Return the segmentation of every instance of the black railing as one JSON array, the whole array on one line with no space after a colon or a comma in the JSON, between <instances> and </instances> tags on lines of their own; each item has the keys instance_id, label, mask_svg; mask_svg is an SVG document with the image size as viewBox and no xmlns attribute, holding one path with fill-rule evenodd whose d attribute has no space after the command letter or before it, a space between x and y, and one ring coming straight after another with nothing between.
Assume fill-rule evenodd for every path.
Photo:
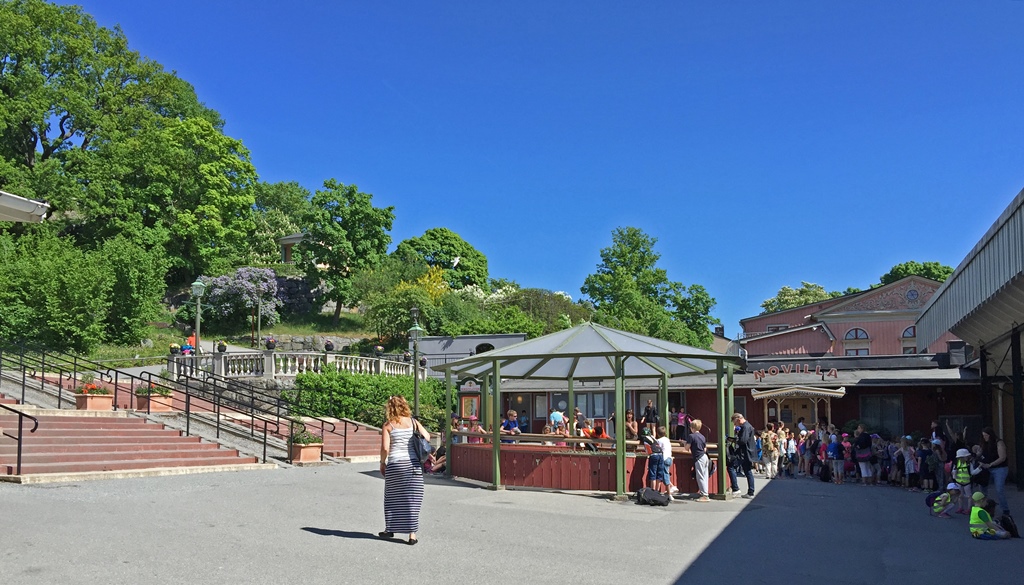
<instances>
[{"instance_id":1,"label":"black railing","mask_svg":"<svg viewBox=\"0 0 1024 585\"><path fill-rule=\"evenodd\" d=\"M16 437L3 430L2 434L15 439L17 443L16 470L16 475L21 475L23 451L23 425L25 417L33 421L33 427L29 432L33 434L38 427L39 422L37 418L5 405L0 404L0 408L10 411L18 415L18 432Z\"/></svg>"},{"instance_id":2,"label":"black railing","mask_svg":"<svg viewBox=\"0 0 1024 585\"><path fill-rule=\"evenodd\" d=\"M147 372L140 376L113 369L104 369L103 365L80 357L50 351L31 351L23 347L18 352L16 363L10 356L10 348L0 354L0 364L17 364L22 373L22 403L28 386L27 379L40 375L40 390L45 392L46 374L51 368L57 371L59 383L63 380L66 373L72 387L79 381L79 374L93 373L103 382L110 383L113 387L115 410L124 384L128 385L129 407L134 409L136 388L143 388L151 395L169 396L172 407L175 402L181 403L185 419L185 436L191 436L191 420L194 415L205 412L201 408L209 404L211 408L210 413L216 416L216 437L220 438L222 413L226 411L241 415L249 421L250 436L255 438L258 423L262 423L263 463L267 462L267 440L270 424L275 426L275 434L280 435L280 421L247 409L245 404L217 393L190 388L187 380L183 386ZM62 407L65 385L58 383L57 388L58 409ZM147 414L152 414L152 399L146 409ZM30 368L33 375L27 375Z\"/></svg>"},{"instance_id":3,"label":"black railing","mask_svg":"<svg viewBox=\"0 0 1024 585\"><path fill-rule=\"evenodd\" d=\"M106 367L100 363L73 355L43 350L31 350L21 345L17 350L17 367L22 371L22 402L24 402L27 380L39 375L41 392L45 388L47 371L55 370L58 380L57 394L58 408L62 407L65 392L63 379L69 380L72 391L81 374L91 373L113 388L115 410L119 408L123 386L127 384L128 408L137 410L136 399L140 394L149 396L145 412L151 415L155 397L160 401L180 404L179 410L185 412L185 434L190 436L192 412L204 412L201 408L206 404L214 416L216 437L220 439L224 410L248 417L250 434L254 438L258 421L263 423L264 462L266 462L266 439L268 424L275 424L275 436L290 439L281 432L284 420L305 425L302 421L295 420L290 403L279 396L272 396L243 381L201 371L202 377L181 373L177 381L166 379L147 371L137 375ZM320 428L321 437L326 438L328 433L341 438L343 458L348 456L348 435L351 428L358 432L359 423L341 418L342 430L338 433L337 424L315 413L305 413L301 415ZM0 373L5 359L11 365L10 348L6 353L0 348ZM237 397L223 395L224 390L231 390ZM175 392L183 393L184 397L175 396ZM205 389L212 384L213 391Z\"/></svg>"}]
</instances>

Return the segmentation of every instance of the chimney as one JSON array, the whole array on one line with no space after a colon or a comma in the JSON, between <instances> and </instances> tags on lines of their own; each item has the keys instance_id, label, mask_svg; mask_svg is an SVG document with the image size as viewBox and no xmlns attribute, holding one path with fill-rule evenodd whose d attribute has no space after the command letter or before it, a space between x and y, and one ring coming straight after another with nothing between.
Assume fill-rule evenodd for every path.
<instances>
[{"instance_id":1,"label":"chimney","mask_svg":"<svg viewBox=\"0 0 1024 585\"><path fill-rule=\"evenodd\" d=\"M725 337L725 334L724 325L716 325L714 328L714 334L720 337Z\"/></svg>"}]
</instances>

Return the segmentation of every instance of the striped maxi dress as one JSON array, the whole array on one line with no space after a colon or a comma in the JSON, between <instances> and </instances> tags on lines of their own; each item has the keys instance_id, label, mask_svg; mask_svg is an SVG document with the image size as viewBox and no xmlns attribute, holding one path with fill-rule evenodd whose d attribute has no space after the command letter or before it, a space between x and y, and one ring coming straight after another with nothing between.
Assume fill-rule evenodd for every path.
<instances>
[{"instance_id":1,"label":"striped maxi dress","mask_svg":"<svg viewBox=\"0 0 1024 585\"><path fill-rule=\"evenodd\" d=\"M422 466L415 461L410 443L412 428L396 428L392 426L389 452L386 463L384 498L385 530L389 532L405 534L418 532L419 515L424 493Z\"/></svg>"}]
</instances>

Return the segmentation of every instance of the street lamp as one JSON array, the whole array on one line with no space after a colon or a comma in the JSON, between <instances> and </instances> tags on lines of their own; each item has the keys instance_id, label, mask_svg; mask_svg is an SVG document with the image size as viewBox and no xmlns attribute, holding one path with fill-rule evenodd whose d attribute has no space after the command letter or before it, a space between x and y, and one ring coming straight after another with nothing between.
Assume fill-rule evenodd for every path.
<instances>
[{"instance_id":1,"label":"street lamp","mask_svg":"<svg viewBox=\"0 0 1024 585\"><path fill-rule=\"evenodd\" d=\"M414 416L419 416L419 369L418 340L426 331L418 325L419 309L415 306L410 309L410 314L413 321L413 325L408 331L409 337L413 344L414 387L414 401L413 412Z\"/></svg>"},{"instance_id":2,"label":"street lamp","mask_svg":"<svg viewBox=\"0 0 1024 585\"><path fill-rule=\"evenodd\" d=\"M192 283L191 288L192 294L195 298L196 304L195 329L195 346L194 350L197 356L200 352L200 327L201 305L201 299L205 291L206 285L199 278L194 282Z\"/></svg>"}]
</instances>

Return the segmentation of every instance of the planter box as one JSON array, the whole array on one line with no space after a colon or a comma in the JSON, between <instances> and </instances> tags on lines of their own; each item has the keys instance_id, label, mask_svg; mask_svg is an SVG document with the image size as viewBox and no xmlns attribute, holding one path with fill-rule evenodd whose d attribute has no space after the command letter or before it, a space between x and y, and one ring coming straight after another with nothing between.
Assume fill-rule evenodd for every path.
<instances>
[{"instance_id":1,"label":"planter box","mask_svg":"<svg viewBox=\"0 0 1024 585\"><path fill-rule=\"evenodd\" d=\"M87 410L110 411L113 409L113 394L76 394L76 408L79 410Z\"/></svg>"},{"instance_id":2,"label":"planter box","mask_svg":"<svg viewBox=\"0 0 1024 585\"><path fill-rule=\"evenodd\" d=\"M290 457L292 463L320 462L323 447L323 443L313 443L309 444L291 444Z\"/></svg>"},{"instance_id":3,"label":"planter box","mask_svg":"<svg viewBox=\"0 0 1024 585\"><path fill-rule=\"evenodd\" d=\"M140 411L157 412L170 412L172 409L173 396L165 396L156 394L150 395L136 395L136 410Z\"/></svg>"}]
</instances>

